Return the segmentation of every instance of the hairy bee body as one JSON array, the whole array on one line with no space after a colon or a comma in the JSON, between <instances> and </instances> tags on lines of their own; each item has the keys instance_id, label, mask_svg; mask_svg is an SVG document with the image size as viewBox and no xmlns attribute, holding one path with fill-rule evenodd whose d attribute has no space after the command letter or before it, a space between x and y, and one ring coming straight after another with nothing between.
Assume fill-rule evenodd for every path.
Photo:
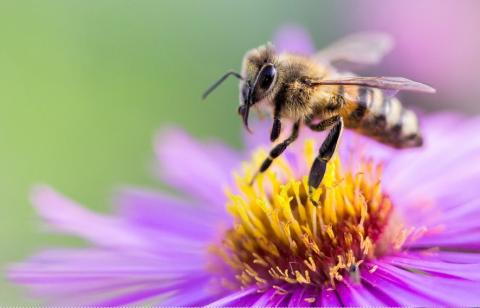
<instances>
[{"instance_id":1,"label":"hairy bee body","mask_svg":"<svg viewBox=\"0 0 480 308\"><path fill-rule=\"evenodd\" d=\"M398 148L416 147L422 145L417 116L410 110L406 109L394 95L400 90L404 90L433 93L434 89L424 84L400 77L361 77L348 73L341 73L333 67L337 60L361 64L375 64L391 47L391 40L388 36L376 33L361 33L343 39L309 57L285 53L277 54L270 45L261 46L246 53L243 60L241 74L231 71L226 73L205 92L204 98L230 75L240 79L240 104L238 111L247 130L250 108L266 111L272 115L273 121L270 137L272 143L279 138L283 120L289 120L294 123L290 135L285 139L274 146L259 168L257 174L265 172L276 158L282 154L288 146L298 138L301 126L306 126L315 131L329 131L321 146L310 170L308 182L310 188L315 188L319 186L325 173L328 162L334 155L344 127L375 139L385 144Z\"/></svg>"},{"instance_id":2,"label":"hairy bee body","mask_svg":"<svg viewBox=\"0 0 480 308\"><path fill-rule=\"evenodd\" d=\"M414 147L422 145L422 139L419 129L418 120L416 114L403 106L398 98L386 95L381 89L358 86L330 85L323 85L312 88L303 82L301 76L311 76L316 79L333 79L342 76L334 68L309 58L296 55L283 54L278 56L275 63L279 74L276 88L268 99L280 105L282 112L280 116L295 121L305 119L313 123L337 116L342 116L346 128L352 129L361 134L375 139L380 142L398 148Z\"/></svg>"},{"instance_id":3,"label":"hairy bee body","mask_svg":"<svg viewBox=\"0 0 480 308\"><path fill-rule=\"evenodd\" d=\"M374 138L380 142L397 148L416 147L422 145L423 140L419 128L418 119L415 113L403 106L399 99L392 97L386 97L383 92L377 89L372 89L358 88L359 97L365 97L365 103L361 103L346 101L344 106L340 111L345 123L345 127L353 129L359 133Z\"/></svg>"},{"instance_id":4,"label":"hairy bee body","mask_svg":"<svg viewBox=\"0 0 480 308\"><path fill-rule=\"evenodd\" d=\"M380 142L397 148L414 147L422 145L422 139L416 114L410 110L404 107L398 98L386 96L381 90L373 88L355 87L350 87L347 89L340 85L334 90L329 90L329 93L337 93L329 97L322 100L316 100L312 102L317 107L313 117L317 119L322 119L338 114L344 119L344 123L346 128L352 129L361 134L375 139ZM349 97L359 97L355 100L349 99Z\"/></svg>"}]
</instances>

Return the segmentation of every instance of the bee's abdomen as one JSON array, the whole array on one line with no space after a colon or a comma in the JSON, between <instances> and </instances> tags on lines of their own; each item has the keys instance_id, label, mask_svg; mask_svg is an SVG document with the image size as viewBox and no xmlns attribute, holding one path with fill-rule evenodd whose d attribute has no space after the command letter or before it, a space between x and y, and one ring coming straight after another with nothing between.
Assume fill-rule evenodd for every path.
<instances>
[{"instance_id":1,"label":"bee's abdomen","mask_svg":"<svg viewBox=\"0 0 480 308\"><path fill-rule=\"evenodd\" d=\"M359 100L355 102L346 102L346 112L343 114L346 127L351 128L364 135L370 136L381 142L398 148L415 147L422 145L422 138L419 129L418 118L414 112L402 106L401 102L397 98L385 96L381 90L370 88L358 88L358 94Z\"/></svg>"}]
</instances>

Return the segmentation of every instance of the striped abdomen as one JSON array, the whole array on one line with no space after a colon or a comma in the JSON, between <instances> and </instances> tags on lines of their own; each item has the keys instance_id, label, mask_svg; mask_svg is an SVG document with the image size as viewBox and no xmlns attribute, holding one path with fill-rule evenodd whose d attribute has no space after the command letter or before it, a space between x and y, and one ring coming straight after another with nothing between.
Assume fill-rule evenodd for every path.
<instances>
[{"instance_id":1,"label":"striped abdomen","mask_svg":"<svg viewBox=\"0 0 480 308\"><path fill-rule=\"evenodd\" d=\"M375 88L357 87L349 87L346 91L341 85L338 90L345 99L341 113L344 119L346 127L353 129L364 135L372 137L381 142L399 148L422 146L422 138L419 129L418 119L415 113L405 108L397 98L387 96L380 90Z\"/></svg>"}]
</instances>

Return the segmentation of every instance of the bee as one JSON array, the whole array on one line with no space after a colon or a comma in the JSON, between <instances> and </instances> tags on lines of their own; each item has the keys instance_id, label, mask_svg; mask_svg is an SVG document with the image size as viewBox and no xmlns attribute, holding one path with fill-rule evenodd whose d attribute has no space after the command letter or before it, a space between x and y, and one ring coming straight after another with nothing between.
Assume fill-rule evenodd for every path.
<instances>
[{"instance_id":1,"label":"bee","mask_svg":"<svg viewBox=\"0 0 480 308\"><path fill-rule=\"evenodd\" d=\"M293 123L292 130L288 137L275 145L254 176L252 182L258 174L266 171L275 159L281 155L289 145L296 140L302 127L307 127L314 131L329 131L319 150L310 170L308 182L310 189L316 188L320 185L325 173L327 164L334 154L344 127L375 139L380 142L398 148L418 147L422 145L422 139L416 114L402 105L394 95L401 90L435 93L434 88L402 77L360 77L348 72L342 72L334 66L340 62L346 64L375 64L392 48L392 41L389 36L379 33L357 33L340 40L311 56L286 53L277 53L270 43L248 51L243 59L241 73L230 71L225 74L203 94L204 99L227 78L232 75L240 80L240 105L238 110L246 129L250 131L248 124L250 109L254 106L261 111L268 112L273 118L270 138L273 143L279 138L284 122L289 121Z\"/></svg>"}]
</instances>

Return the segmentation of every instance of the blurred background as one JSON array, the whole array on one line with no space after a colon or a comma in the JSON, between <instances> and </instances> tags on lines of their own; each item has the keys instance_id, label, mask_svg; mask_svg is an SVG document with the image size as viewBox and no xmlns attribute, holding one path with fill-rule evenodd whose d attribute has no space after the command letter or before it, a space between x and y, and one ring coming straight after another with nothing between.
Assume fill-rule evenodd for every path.
<instances>
[{"instance_id":1,"label":"blurred background","mask_svg":"<svg viewBox=\"0 0 480 308\"><path fill-rule=\"evenodd\" d=\"M448 109L470 114L480 113L478 77L480 70L480 41L477 33L480 28L480 1L417 1L334 1L200 1L44 0L32 1L0 0L0 266L22 259L45 246L79 244L74 240L40 232L41 225L29 203L28 196L30 188L36 183L47 183L88 207L100 211L109 211L111 194L118 185L129 184L160 188L161 184L154 181L149 168L153 160L152 138L156 130L165 125L181 126L199 138L219 138L234 147L241 148L241 124L236 112L238 101L237 81L230 80L209 98L208 102L202 102L199 97L208 85L229 68L238 69L245 51L271 40L276 30L284 24L299 24L310 31L318 48L346 34L361 30L381 30L391 33L396 38L396 47L380 66L364 71L365 75L403 76L433 85L439 92L435 95L416 95L407 97L407 103L429 112ZM19 289L0 278L0 305L16 305L30 303Z\"/></svg>"}]
</instances>

